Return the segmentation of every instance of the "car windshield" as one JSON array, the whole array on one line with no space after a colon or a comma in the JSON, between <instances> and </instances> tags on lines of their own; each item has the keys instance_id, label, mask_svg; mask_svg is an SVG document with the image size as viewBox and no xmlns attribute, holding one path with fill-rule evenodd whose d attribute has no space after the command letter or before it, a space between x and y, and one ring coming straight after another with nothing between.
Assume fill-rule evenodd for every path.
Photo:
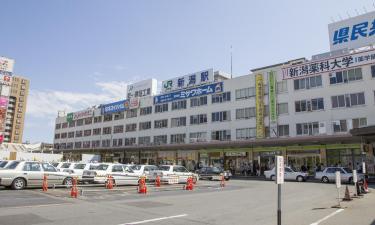
<instances>
[{"instance_id":1,"label":"car windshield","mask_svg":"<svg viewBox=\"0 0 375 225\"><path fill-rule=\"evenodd\" d=\"M213 167L212 170L214 172L222 172L222 169L221 169L217 167Z\"/></svg>"},{"instance_id":2,"label":"car windshield","mask_svg":"<svg viewBox=\"0 0 375 225\"><path fill-rule=\"evenodd\" d=\"M89 170L96 170L98 166L99 165L90 165Z\"/></svg>"},{"instance_id":3,"label":"car windshield","mask_svg":"<svg viewBox=\"0 0 375 225\"><path fill-rule=\"evenodd\" d=\"M101 164L95 169L98 170L108 170L106 169L110 166L107 164Z\"/></svg>"},{"instance_id":4,"label":"car windshield","mask_svg":"<svg viewBox=\"0 0 375 225\"><path fill-rule=\"evenodd\" d=\"M8 161L4 161L0 162L0 168L3 168L7 165Z\"/></svg>"},{"instance_id":5,"label":"car windshield","mask_svg":"<svg viewBox=\"0 0 375 225\"><path fill-rule=\"evenodd\" d=\"M130 168L133 170L140 170L141 168L141 166L139 165L134 165Z\"/></svg>"},{"instance_id":6,"label":"car windshield","mask_svg":"<svg viewBox=\"0 0 375 225\"><path fill-rule=\"evenodd\" d=\"M349 168L342 168L348 173L352 173L352 170Z\"/></svg>"},{"instance_id":7,"label":"car windshield","mask_svg":"<svg viewBox=\"0 0 375 225\"><path fill-rule=\"evenodd\" d=\"M170 166L159 166L159 170L164 171L169 171L170 170Z\"/></svg>"},{"instance_id":8,"label":"car windshield","mask_svg":"<svg viewBox=\"0 0 375 225\"><path fill-rule=\"evenodd\" d=\"M68 167L72 164L70 163L65 163L60 167L63 168L70 168Z\"/></svg>"},{"instance_id":9,"label":"car windshield","mask_svg":"<svg viewBox=\"0 0 375 225\"><path fill-rule=\"evenodd\" d=\"M86 165L87 164L76 164L74 167L74 169L84 169Z\"/></svg>"},{"instance_id":10,"label":"car windshield","mask_svg":"<svg viewBox=\"0 0 375 225\"><path fill-rule=\"evenodd\" d=\"M57 167L59 163L57 162L51 164L55 167Z\"/></svg>"},{"instance_id":11,"label":"car windshield","mask_svg":"<svg viewBox=\"0 0 375 225\"><path fill-rule=\"evenodd\" d=\"M20 162L18 161L14 161L10 163L8 163L10 164L5 167L7 169L14 169L18 166Z\"/></svg>"}]
</instances>

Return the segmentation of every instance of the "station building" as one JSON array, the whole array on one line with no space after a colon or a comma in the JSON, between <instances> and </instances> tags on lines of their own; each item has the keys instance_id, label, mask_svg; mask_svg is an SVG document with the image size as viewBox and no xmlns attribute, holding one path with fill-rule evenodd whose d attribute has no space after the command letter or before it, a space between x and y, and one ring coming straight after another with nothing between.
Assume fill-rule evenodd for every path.
<instances>
[{"instance_id":1,"label":"station building","mask_svg":"<svg viewBox=\"0 0 375 225\"><path fill-rule=\"evenodd\" d=\"M118 161L126 163L171 164L179 164L191 169L205 165L217 165L240 173L245 167L251 170L257 166L262 171L273 167L275 155L284 155L287 164L299 169L304 164L312 172L317 164L347 166L355 169L359 163L366 162L368 173L374 173L374 140L362 137L360 132L350 132L375 125L375 49L371 44L361 48L351 48L333 49L329 52L313 56L310 60L302 58L254 69L249 74L232 78L224 73L210 69L163 81L161 92L157 92L157 82L154 78L128 86L128 96L124 96L124 100L112 103L106 103L74 113L60 114L56 119L54 138L54 148L64 153L66 159L79 160L82 153L100 154L103 161ZM335 23L333 32L340 29ZM350 40L340 42L349 45ZM374 20L375 16L373 12L370 16Z\"/></svg>"}]
</instances>

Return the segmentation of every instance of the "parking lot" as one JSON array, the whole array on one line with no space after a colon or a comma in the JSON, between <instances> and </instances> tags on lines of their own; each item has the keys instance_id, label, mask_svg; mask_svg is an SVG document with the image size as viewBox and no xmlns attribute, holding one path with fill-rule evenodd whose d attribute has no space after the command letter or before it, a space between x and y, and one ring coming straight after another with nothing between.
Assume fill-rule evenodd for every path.
<instances>
[{"instance_id":1,"label":"parking lot","mask_svg":"<svg viewBox=\"0 0 375 225\"><path fill-rule=\"evenodd\" d=\"M83 194L77 199L70 198L70 190L65 188L50 189L46 192L36 189L17 191L0 189L0 224L113 224L179 224L183 225L214 224L276 224L276 211L277 187L273 182L252 180L230 180L224 188L220 188L220 182L212 181L199 181L192 191L182 190L182 185L164 185L159 188L149 186L147 195L138 194L135 186L123 186L108 190L103 187L83 187ZM330 208L337 204L337 192L334 184L285 182L282 187L282 215L283 224L334 224L375 224L374 207L375 196L373 187L371 193L350 202L342 202L343 209ZM341 188L342 194L343 197L344 188ZM350 186L351 191L355 190Z\"/></svg>"}]
</instances>

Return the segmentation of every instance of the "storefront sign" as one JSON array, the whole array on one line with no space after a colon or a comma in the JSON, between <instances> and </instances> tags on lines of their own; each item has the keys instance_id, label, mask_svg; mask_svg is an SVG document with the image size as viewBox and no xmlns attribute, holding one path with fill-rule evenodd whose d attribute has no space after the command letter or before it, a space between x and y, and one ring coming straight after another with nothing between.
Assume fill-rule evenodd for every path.
<instances>
[{"instance_id":1,"label":"storefront sign","mask_svg":"<svg viewBox=\"0 0 375 225\"><path fill-rule=\"evenodd\" d=\"M9 99L8 98L8 97L1 96L0 99L0 108L7 108Z\"/></svg>"},{"instance_id":2,"label":"storefront sign","mask_svg":"<svg viewBox=\"0 0 375 225\"><path fill-rule=\"evenodd\" d=\"M73 121L73 113L68 113L67 116L67 122L69 123Z\"/></svg>"},{"instance_id":3,"label":"storefront sign","mask_svg":"<svg viewBox=\"0 0 375 225\"><path fill-rule=\"evenodd\" d=\"M256 137L259 138L264 138L265 134L264 121L264 100L263 102L264 94L263 75L261 74L257 74L256 77L256 124Z\"/></svg>"},{"instance_id":4,"label":"storefront sign","mask_svg":"<svg viewBox=\"0 0 375 225\"><path fill-rule=\"evenodd\" d=\"M145 80L128 85L127 86L127 99L130 99L134 97L142 97L146 96L155 95L157 91L157 80L155 79L147 79L149 80Z\"/></svg>"},{"instance_id":5,"label":"storefront sign","mask_svg":"<svg viewBox=\"0 0 375 225\"><path fill-rule=\"evenodd\" d=\"M277 122L277 111L276 92L276 76L274 71L270 71L268 75L269 75L269 108L270 122L275 123Z\"/></svg>"},{"instance_id":6,"label":"storefront sign","mask_svg":"<svg viewBox=\"0 0 375 225\"><path fill-rule=\"evenodd\" d=\"M283 68L283 79L294 79L307 76L316 75L323 73L326 73L343 70L351 68L375 63L375 50L370 50L354 53L348 54L336 57L334 57L322 60L313 61L306 63Z\"/></svg>"},{"instance_id":7,"label":"storefront sign","mask_svg":"<svg viewBox=\"0 0 375 225\"><path fill-rule=\"evenodd\" d=\"M1 85L10 86L11 84L12 79L11 76L3 75L1 75L0 84Z\"/></svg>"},{"instance_id":8,"label":"storefront sign","mask_svg":"<svg viewBox=\"0 0 375 225\"><path fill-rule=\"evenodd\" d=\"M106 104L101 106L101 113L103 114L107 114L119 112L124 111L128 109L129 109L129 101L127 100L121 100L123 101L113 102L115 103Z\"/></svg>"},{"instance_id":9,"label":"storefront sign","mask_svg":"<svg viewBox=\"0 0 375 225\"><path fill-rule=\"evenodd\" d=\"M276 184L283 184L284 182L284 160L283 156L276 156Z\"/></svg>"},{"instance_id":10,"label":"storefront sign","mask_svg":"<svg viewBox=\"0 0 375 225\"><path fill-rule=\"evenodd\" d=\"M330 47L331 51L342 49L353 49L371 45L375 43L375 12L371 12L365 14L330 24L328 25L330 42Z\"/></svg>"},{"instance_id":11,"label":"storefront sign","mask_svg":"<svg viewBox=\"0 0 375 225\"><path fill-rule=\"evenodd\" d=\"M93 116L94 110L92 109L88 109L84 110L72 113L73 115L74 116L69 115L70 113L67 115L67 120L69 123L68 118L71 117L72 117L72 120L77 120L83 118L91 117Z\"/></svg>"},{"instance_id":12,"label":"storefront sign","mask_svg":"<svg viewBox=\"0 0 375 225\"><path fill-rule=\"evenodd\" d=\"M266 151L264 152L259 152L259 156L264 157L279 155L281 155L281 151Z\"/></svg>"},{"instance_id":13,"label":"storefront sign","mask_svg":"<svg viewBox=\"0 0 375 225\"><path fill-rule=\"evenodd\" d=\"M14 64L14 60L12 59L11 59L4 57L0 57L0 72L4 72L3 71L8 73L12 73L13 71Z\"/></svg>"},{"instance_id":14,"label":"storefront sign","mask_svg":"<svg viewBox=\"0 0 375 225\"><path fill-rule=\"evenodd\" d=\"M225 156L234 157L244 157L246 156L246 152L225 152Z\"/></svg>"},{"instance_id":15,"label":"storefront sign","mask_svg":"<svg viewBox=\"0 0 375 225\"><path fill-rule=\"evenodd\" d=\"M140 101L138 97L134 97L135 98L131 98L129 101L129 108L131 109L135 108L139 108L140 104L139 103Z\"/></svg>"},{"instance_id":16,"label":"storefront sign","mask_svg":"<svg viewBox=\"0 0 375 225\"><path fill-rule=\"evenodd\" d=\"M163 81L162 84L162 93L164 93L180 89L183 89L212 82L214 82L214 74L213 69L210 69L202 71L183 76Z\"/></svg>"},{"instance_id":17,"label":"storefront sign","mask_svg":"<svg viewBox=\"0 0 375 225\"><path fill-rule=\"evenodd\" d=\"M154 97L154 104L164 103L167 102L184 99L194 97L211 94L221 92L223 91L223 82L219 82L219 83L210 84L201 86L195 88L184 90L173 92L170 93L157 96Z\"/></svg>"}]
</instances>

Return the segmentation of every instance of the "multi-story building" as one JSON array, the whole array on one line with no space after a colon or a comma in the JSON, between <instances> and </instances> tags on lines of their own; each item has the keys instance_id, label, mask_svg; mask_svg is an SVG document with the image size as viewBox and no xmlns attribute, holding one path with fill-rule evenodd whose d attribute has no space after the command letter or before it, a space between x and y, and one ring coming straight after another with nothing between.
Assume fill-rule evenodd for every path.
<instances>
[{"instance_id":1,"label":"multi-story building","mask_svg":"<svg viewBox=\"0 0 375 225\"><path fill-rule=\"evenodd\" d=\"M11 88L7 110L7 116L5 133L4 140L5 142L18 143L22 143L23 137L24 123L26 110L27 100L29 89L29 80L23 77L17 76L12 76Z\"/></svg>"}]
</instances>

